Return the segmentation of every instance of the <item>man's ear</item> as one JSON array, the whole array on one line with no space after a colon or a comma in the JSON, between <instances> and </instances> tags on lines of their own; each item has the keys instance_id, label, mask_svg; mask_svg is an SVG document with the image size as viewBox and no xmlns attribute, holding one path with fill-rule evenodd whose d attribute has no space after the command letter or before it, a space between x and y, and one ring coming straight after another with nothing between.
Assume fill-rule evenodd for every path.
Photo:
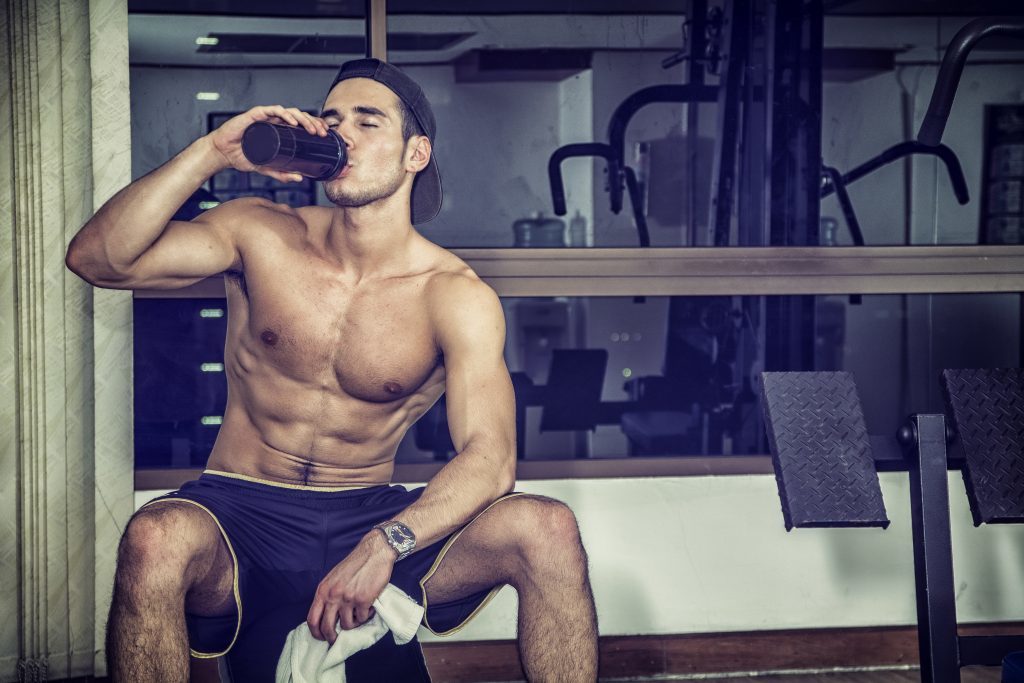
<instances>
[{"instance_id":1,"label":"man's ear","mask_svg":"<svg viewBox=\"0 0 1024 683\"><path fill-rule=\"evenodd\" d=\"M432 151L430 140L425 136L415 136L410 139L407 157L407 171L418 173L423 170L429 162Z\"/></svg>"}]
</instances>

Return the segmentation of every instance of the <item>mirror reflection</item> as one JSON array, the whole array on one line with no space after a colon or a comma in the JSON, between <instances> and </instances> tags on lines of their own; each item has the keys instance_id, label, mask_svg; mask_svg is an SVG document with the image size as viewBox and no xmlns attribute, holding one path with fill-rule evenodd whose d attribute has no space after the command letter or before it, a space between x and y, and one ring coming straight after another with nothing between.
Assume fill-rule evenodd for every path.
<instances>
[{"instance_id":1,"label":"mirror reflection","mask_svg":"<svg viewBox=\"0 0 1024 683\"><path fill-rule=\"evenodd\" d=\"M430 11L401 2L388 2L388 59L420 83L432 103L439 129L434 150L446 195L439 217L417 228L445 248L565 248L1021 244L1024 239L1024 112L1020 50L998 40L968 42L972 54L958 82L940 74L940 57L967 19L957 16L883 16L849 3L831 3L817 35L813 15L794 17L791 35L772 33L759 3L643 1L624 9L600 2L433 4ZM766 453L756 381L761 370L848 369L857 375L872 432L890 434L911 411L941 410L936 374L945 367L1020 365L1020 295L895 295L880 296L752 297L539 297L503 299L508 327L505 357L517 389L520 457L526 460ZM338 63L366 54L364 3L320 3L288 9L221 3L213 16L198 3L166 4L130 2L133 177L140 178L229 116L257 104L280 103L317 114ZM198 467L213 442L224 397L222 370L224 299L140 299L136 299L136 436L139 467ZM221 173L181 209L185 219L238 196L259 196L292 206L329 203L318 183L284 184L256 174ZM427 462L451 456L441 402L401 442L399 462ZM946 94L949 118L933 117L934 100ZM174 380L160 374L160 367L175 368Z\"/></svg>"}]
</instances>

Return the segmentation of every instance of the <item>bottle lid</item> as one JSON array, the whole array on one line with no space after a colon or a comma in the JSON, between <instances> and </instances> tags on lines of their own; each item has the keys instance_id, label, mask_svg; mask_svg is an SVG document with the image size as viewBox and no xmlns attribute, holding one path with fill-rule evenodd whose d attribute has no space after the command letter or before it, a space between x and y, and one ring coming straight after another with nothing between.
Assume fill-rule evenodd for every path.
<instances>
[{"instance_id":1,"label":"bottle lid","mask_svg":"<svg viewBox=\"0 0 1024 683\"><path fill-rule=\"evenodd\" d=\"M274 125L264 122L256 122L248 127L243 133L242 144L243 153L250 162L256 165L265 165L277 157L281 150L281 140L280 133Z\"/></svg>"}]
</instances>

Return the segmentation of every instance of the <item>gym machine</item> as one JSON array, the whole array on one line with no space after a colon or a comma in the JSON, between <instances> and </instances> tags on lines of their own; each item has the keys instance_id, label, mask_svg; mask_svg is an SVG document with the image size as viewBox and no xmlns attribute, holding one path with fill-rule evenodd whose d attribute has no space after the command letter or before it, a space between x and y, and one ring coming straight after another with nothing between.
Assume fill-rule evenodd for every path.
<instances>
[{"instance_id":1,"label":"gym machine","mask_svg":"<svg viewBox=\"0 0 1024 683\"><path fill-rule=\"evenodd\" d=\"M959 636L957 630L947 470L962 469L974 524L1024 523L1024 437L1024 370L1018 369L945 370L941 377L950 423L943 414L913 414L894 436L869 436L852 374L844 372L779 372L762 374L762 394L772 456L786 529L840 527L889 527L889 523L880 488L878 471L907 471L909 477L921 676L924 683L959 683L961 667L972 665L998 666L1009 653L1024 650L1024 635Z\"/></svg>"}]
</instances>

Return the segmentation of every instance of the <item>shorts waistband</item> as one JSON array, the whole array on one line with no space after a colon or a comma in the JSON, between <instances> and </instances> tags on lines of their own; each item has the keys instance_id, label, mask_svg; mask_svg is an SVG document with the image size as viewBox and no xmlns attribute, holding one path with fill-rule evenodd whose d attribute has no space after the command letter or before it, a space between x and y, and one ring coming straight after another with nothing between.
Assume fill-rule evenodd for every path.
<instances>
[{"instance_id":1,"label":"shorts waistband","mask_svg":"<svg viewBox=\"0 0 1024 683\"><path fill-rule=\"evenodd\" d=\"M227 472L211 469L204 469L202 474L239 480L276 488L299 491L318 492L330 493L361 490L371 488L391 485L385 484L356 485L335 487L313 486L286 483L263 479L238 473Z\"/></svg>"}]
</instances>

